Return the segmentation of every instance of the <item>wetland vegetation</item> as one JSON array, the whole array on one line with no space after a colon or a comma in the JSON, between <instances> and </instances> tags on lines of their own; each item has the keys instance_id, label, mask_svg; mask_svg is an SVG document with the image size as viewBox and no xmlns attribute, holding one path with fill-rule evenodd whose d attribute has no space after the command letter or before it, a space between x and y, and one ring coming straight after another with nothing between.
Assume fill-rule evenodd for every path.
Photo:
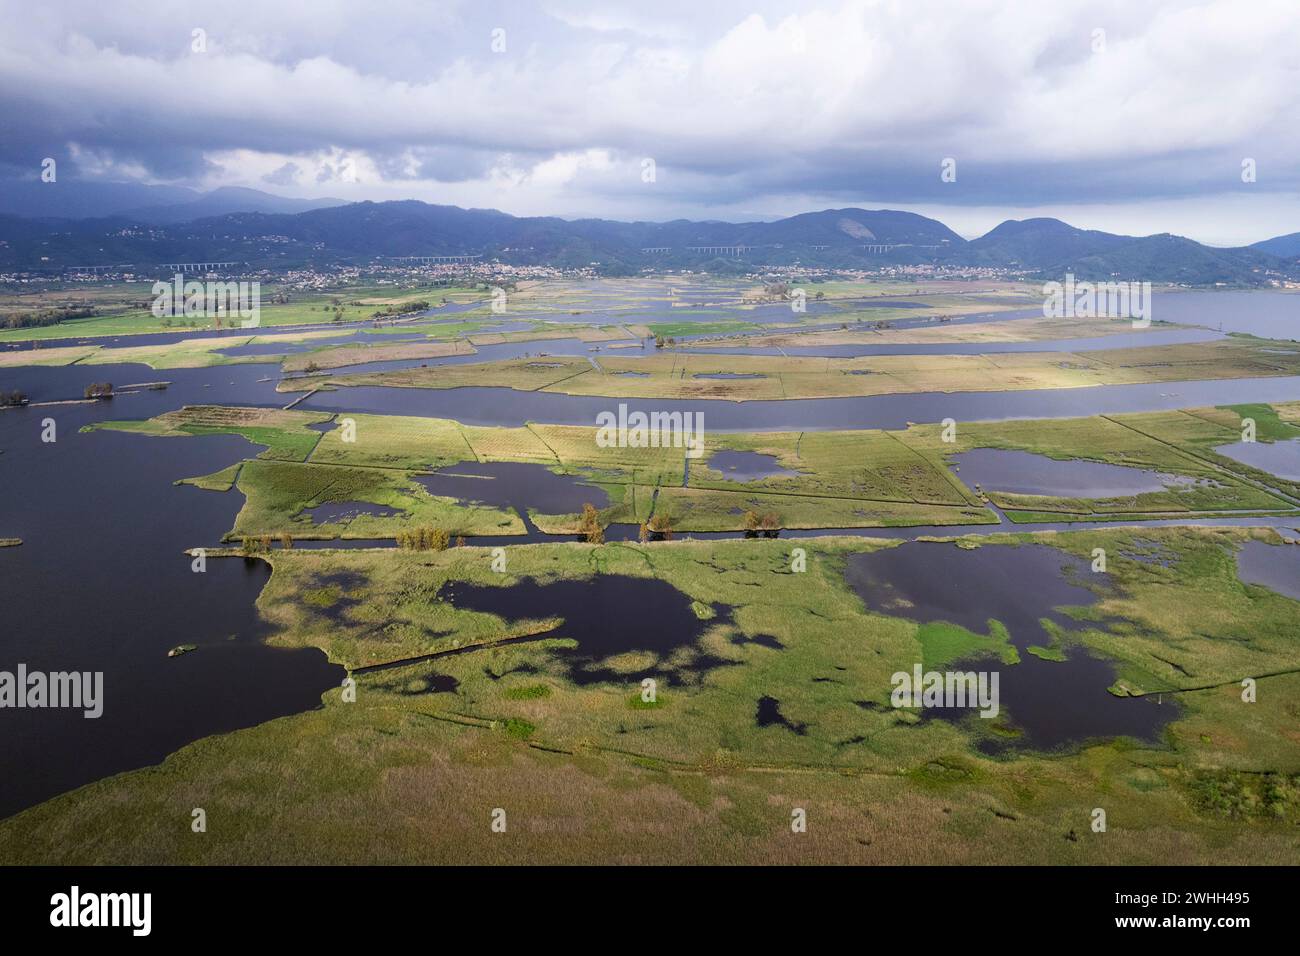
<instances>
[{"instance_id":1,"label":"wetland vegetation","mask_svg":"<svg viewBox=\"0 0 1300 956\"><path fill-rule=\"evenodd\" d=\"M0 846L11 860L273 862L309 850L314 861L447 862L493 858L491 838L474 809L505 805L519 827L512 853L534 862L573 861L572 832L553 833L573 799L592 807L580 828L585 858L655 861L777 858L810 861L842 859L846 840L856 861L990 862L1014 845L1018 860L1038 862L1281 862L1291 858L1298 815L1294 701L1300 682L1291 628L1296 602L1237 579L1234 553L1244 544L1281 547L1261 531L1146 530L989 538L972 552L948 543L898 545L952 556L969 567L970 600L923 610L904 570L893 574L901 593L864 603L852 586L855 561L887 556L897 543L824 538L809 544L808 571L792 574L788 542L681 542L671 545L539 545L511 548L508 574L493 573L487 549L455 548L442 552L277 550L265 556L275 570L257 605L275 628L272 644L319 646L350 668L358 686L354 704L327 692L322 709L191 745L157 768L97 783L0 824ZM985 730L962 720L924 719L888 706L891 672L990 652L1010 681L1031 662L1070 681L1072 668L1111 670L1127 701L1099 686L1075 687L1097 709L1144 711L1152 733L1104 735L1053 750L1027 745L1016 726L1039 719L1032 702L1007 694L1007 727ZM1003 553L1052 586L1040 596L1069 652L1060 663L1012 653L1044 634L1006 576ZM242 840L187 841L164 810L201 781L229 781L203 791L209 815L244 836ZM808 806L835 839L783 848L778 835L791 805ZM1114 806L1110 839L1069 839L1096 805ZM1076 570L1099 545L1115 555L1102 581ZM1241 702L1239 681L1249 675L1260 682L1257 703ZM990 734L1017 744L990 754L977 745ZM640 681L658 675L660 693L647 705ZM1255 798L1260 773L1270 781L1268 801ZM644 821L632 831L610 825L619 818ZM255 838L266 826L280 835L272 844ZM1141 560L1156 548L1165 563Z\"/></svg>"},{"instance_id":2,"label":"wetland vegetation","mask_svg":"<svg viewBox=\"0 0 1300 956\"><path fill-rule=\"evenodd\" d=\"M40 401L77 400L90 382L118 382L113 403L78 404L71 441L176 462L148 493L183 495L205 524L169 544L184 575L197 548L213 566L252 574L258 646L268 653L314 655L306 704L193 735L156 750L69 783L0 823L0 857L17 862L488 862L503 853L479 818L503 805L516 823L513 862L1293 862L1300 814L1299 673L1289 530L1300 526L1300 480L1276 459L1300 433L1300 400L1000 420L932 419L886 427L787 428L798 399L1167 383L1175 400L1190 380L1289 381L1300 361L1290 343L1236 337L1154 344L1114 325L1010 316L1025 300L1010 288L979 304L946 291L829 282L815 317L778 316L734 282L523 284L508 322L467 293L392 327L169 335L166 341L65 343L0 352L0 375ZM719 403L747 402L759 427L707 428L698 458L677 447L602 446L595 425L547 421L544 396L699 403L707 423ZM959 709L894 707L890 678L915 668L999 673L1002 707L989 721ZM422 412L421 395L498 385L513 419L486 407L486 425ZM223 667L223 643L199 627L152 650L199 649L168 665L176 675ZM234 838L188 842L167 809L198 802ZM835 355L878 340L901 347L990 346L989 352ZM374 389L411 396L408 414L375 414L349 404ZM1114 344L1080 351L996 352L996 345L1090 338ZM816 816L815 838L795 846L783 838L794 805ZM29 408L3 410L11 448L26 448ZM1106 842L1088 834L1089 812L1117 806ZM47 544L16 523L28 545L5 552L7 563ZM145 366L167 370L168 390L151 392ZM748 344L778 351L764 356L704 351ZM1257 682L1256 702L1242 702L1244 678ZM906 325L917 312L954 319ZM1258 442L1238 452L1249 419ZM221 442L222 454L183 452Z\"/></svg>"}]
</instances>

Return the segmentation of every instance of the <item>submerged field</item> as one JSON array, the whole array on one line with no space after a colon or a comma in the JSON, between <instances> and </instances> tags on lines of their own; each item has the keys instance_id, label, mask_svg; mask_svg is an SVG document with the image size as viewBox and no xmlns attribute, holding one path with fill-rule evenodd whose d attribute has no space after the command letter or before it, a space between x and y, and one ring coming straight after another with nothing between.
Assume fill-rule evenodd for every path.
<instances>
[{"instance_id":1,"label":"submerged field","mask_svg":"<svg viewBox=\"0 0 1300 956\"><path fill-rule=\"evenodd\" d=\"M1161 707L1163 731L1152 741L1084 741L1053 754L1018 748L1015 706L997 721L926 719L890 705L891 672L970 661L1015 680L1026 638L992 621L976 631L869 611L845 580L846 564L895 543L826 538L806 543L807 571L792 571L792 541L511 546L505 572L492 571L489 549L461 548L431 555L392 551L274 552L274 573L258 607L278 627L273 643L319 646L354 670L355 703L329 691L322 709L190 745L160 766L96 783L0 823L0 856L35 862L856 862L1295 863L1300 812L1295 602L1237 579L1233 555L1245 539L1278 540L1260 531L1143 530L993 538L967 554L975 570L1021 547L1058 547L1060 567L1103 548L1112 556L1107 574L1074 579L1088 603L1071 611L1077 625L1059 633L1063 669L1073 654L1098 654L1117 662L1113 706ZM206 809L208 833L190 832L190 809ZM1257 702L1241 701L1241 678L1258 678ZM356 669L428 654L443 655L387 669ZM790 832L795 808L807 811L807 834ZM575 595L548 614L547 594L568 592ZM1097 807L1107 811L1106 833L1089 828ZM506 833L490 828L496 808L506 811ZM658 680L654 701L642 699L645 678ZM992 756L979 746L989 739L1010 744ZM1115 696L1157 694L1163 704ZM952 542L897 547L954 549Z\"/></svg>"}]
</instances>

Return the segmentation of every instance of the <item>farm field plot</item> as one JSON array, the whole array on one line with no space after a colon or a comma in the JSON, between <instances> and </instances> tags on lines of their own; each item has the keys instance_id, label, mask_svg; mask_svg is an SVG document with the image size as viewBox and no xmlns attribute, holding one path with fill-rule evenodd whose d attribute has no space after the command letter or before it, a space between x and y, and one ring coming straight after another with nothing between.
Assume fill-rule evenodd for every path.
<instances>
[{"instance_id":1,"label":"farm field plot","mask_svg":"<svg viewBox=\"0 0 1300 956\"><path fill-rule=\"evenodd\" d=\"M1118 497L1079 498L1013 493L992 486L982 489L990 501L1011 513L1012 520L1043 520L1051 515L1070 516L1139 515L1143 513L1293 511L1298 484L1250 467L1212 451L1215 446L1229 442L1240 435L1241 410L1227 407L1056 420L965 423L958 427L951 443L944 442L941 428L924 424L896 434L901 442L932 455L951 456L977 448L1005 449L1030 453L1059 461L1094 461L1184 479L1159 490ZM1280 421L1270 406L1244 407L1265 421L1276 421L1279 432L1292 427ZM1284 405L1287 414L1294 414L1294 405Z\"/></svg>"},{"instance_id":2,"label":"farm field plot","mask_svg":"<svg viewBox=\"0 0 1300 956\"><path fill-rule=\"evenodd\" d=\"M679 532L752 530L753 515L769 515L777 528L835 528L996 523L990 502L1016 521L1069 521L1188 515L1298 512L1292 483L1206 450L1228 439L1238 411L1217 409L1075 419L962 424L946 442L943 426L921 425L899 431L707 433L699 456L689 457L686 448L602 446L595 427L532 424L519 428L471 426L447 419L195 406L142 422L106 422L96 426L167 436L234 432L268 448L257 457L303 463L299 469L235 466L188 482L222 491L236 485L247 498L231 536L289 534L306 537L393 537L414 526L436 526L456 535L518 534L523 530L510 508L525 510L545 534L572 534L578 529L578 499L563 514L531 505L526 484L510 501L486 508L444 496L428 496L415 477L451 470L461 462L529 464L589 486L602 523L649 523ZM1028 493L965 480L955 462L974 449L1013 451L1065 463L1104 463L1126 474L1149 474L1158 480L1150 490L1125 495ZM328 503L373 505L366 513L314 518L307 512ZM1291 428L1268 406L1248 408L1274 431Z\"/></svg>"}]
</instances>

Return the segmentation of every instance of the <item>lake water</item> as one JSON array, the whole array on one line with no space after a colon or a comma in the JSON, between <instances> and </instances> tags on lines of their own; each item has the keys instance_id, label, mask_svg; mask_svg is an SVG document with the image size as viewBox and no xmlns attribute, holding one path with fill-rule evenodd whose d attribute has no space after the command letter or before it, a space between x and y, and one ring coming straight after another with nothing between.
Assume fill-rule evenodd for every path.
<instances>
[{"instance_id":1,"label":"lake water","mask_svg":"<svg viewBox=\"0 0 1300 956\"><path fill-rule=\"evenodd\" d=\"M1265 338L1300 340L1300 295L1294 292L1225 290L1216 292L1202 291L1180 291L1156 293L1152 305L1152 318L1160 321L1199 325L1226 332L1242 332Z\"/></svg>"},{"instance_id":2,"label":"lake water","mask_svg":"<svg viewBox=\"0 0 1300 956\"><path fill-rule=\"evenodd\" d=\"M211 473L258 450L238 436L162 438L111 432L79 433L82 424L115 417L145 417L199 398L201 389L178 388L91 404L10 410L0 413L0 536L22 537L22 547L0 549L0 667L10 670L21 661L31 670L103 671L104 713L94 721L68 710L5 710L0 716L5 742L0 751L0 816L112 773L157 762L189 741L319 706L320 694L340 683L345 673L316 649L276 650L261 642L268 633L253 605L270 572L264 563L210 559L204 573L194 573L184 548L217 542L231 525L243 496L172 485L175 479ZM57 441L41 443L42 418L55 418ZM198 643L199 650L169 660L167 650L181 643ZM103 378L103 369L77 371Z\"/></svg>"}]
</instances>

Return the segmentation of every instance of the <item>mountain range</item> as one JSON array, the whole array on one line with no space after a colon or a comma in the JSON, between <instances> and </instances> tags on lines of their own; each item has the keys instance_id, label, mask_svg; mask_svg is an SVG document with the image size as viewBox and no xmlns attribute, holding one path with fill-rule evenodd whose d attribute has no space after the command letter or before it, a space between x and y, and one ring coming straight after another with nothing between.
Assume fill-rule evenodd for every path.
<instances>
[{"instance_id":1,"label":"mountain range","mask_svg":"<svg viewBox=\"0 0 1300 956\"><path fill-rule=\"evenodd\" d=\"M56 181L52 183L29 180L0 181L0 215L48 219L78 219L116 217L138 222L157 223L175 223L238 212L293 213L344 204L343 200L326 198L305 200L278 196L259 190L241 187L223 187L204 192L186 187L122 182Z\"/></svg>"},{"instance_id":2,"label":"mountain range","mask_svg":"<svg viewBox=\"0 0 1300 956\"><path fill-rule=\"evenodd\" d=\"M626 274L650 267L735 272L787 265L834 268L875 268L892 265L926 265L1004 270L1037 278L1073 274L1082 279L1114 279L1202 285L1257 286L1300 277L1300 232L1239 248L1214 248L1171 234L1137 237L1080 229L1056 219L1007 220L977 239L966 240L937 220L909 212L852 208L821 210L768 222L689 221L647 222L514 216L497 211L406 201L343 203L339 201L289 199L250 189L223 188L206 194L124 184L124 190L37 207L31 195L0 193L0 270L62 271L75 266L131 264L146 272L151 266L178 261L234 261L260 268L316 267L405 257L474 255L518 265L595 266L604 273ZM71 211L90 207L115 209L111 214L86 216ZM72 214L31 216L35 209L61 208ZM37 190L53 184L28 184Z\"/></svg>"}]
</instances>

